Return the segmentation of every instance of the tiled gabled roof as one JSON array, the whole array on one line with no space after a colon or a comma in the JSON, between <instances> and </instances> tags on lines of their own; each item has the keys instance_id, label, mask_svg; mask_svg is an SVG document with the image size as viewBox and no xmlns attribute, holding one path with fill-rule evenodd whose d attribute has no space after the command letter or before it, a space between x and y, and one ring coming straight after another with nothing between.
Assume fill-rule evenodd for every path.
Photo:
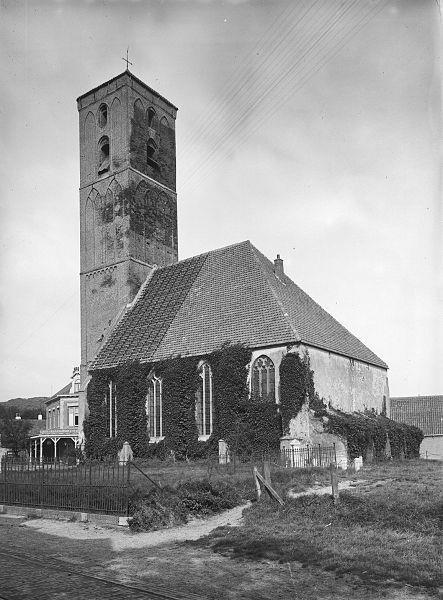
<instances>
[{"instance_id":1,"label":"tiled gabled roof","mask_svg":"<svg viewBox=\"0 0 443 600\"><path fill-rule=\"evenodd\" d=\"M425 436L438 435L443 435L443 395L433 395L435 396L393 397L390 398L390 418L396 421L416 426L420 428Z\"/></svg>"},{"instance_id":2,"label":"tiled gabled roof","mask_svg":"<svg viewBox=\"0 0 443 600\"><path fill-rule=\"evenodd\" d=\"M52 400L58 397L59 396L64 396L69 394L70 393L71 385L73 384L69 383L62 388L53 395L51 397L49 400Z\"/></svg>"},{"instance_id":3,"label":"tiled gabled roof","mask_svg":"<svg viewBox=\"0 0 443 600\"><path fill-rule=\"evenodd\" d=\"M125 314L99 352L90 370L114 367L128 360L138 359L142 362L155 362L175 355L194 356L208 354L226 342L241 343L253 348L300 342L385 368L386 364L326 312L285 275L277 277L274 272L274 265L247 240L229 247L218 249L155 271L132 308Z\"/></svg>"}]
</instances>

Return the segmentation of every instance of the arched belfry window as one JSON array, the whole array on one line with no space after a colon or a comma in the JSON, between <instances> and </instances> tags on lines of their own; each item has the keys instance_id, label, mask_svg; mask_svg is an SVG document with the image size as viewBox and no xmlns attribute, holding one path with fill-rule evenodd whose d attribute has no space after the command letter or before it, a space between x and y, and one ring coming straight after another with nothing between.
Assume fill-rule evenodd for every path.
<instances>
[{"instance_id":1,"label":"arched belfry window","mask_svg":"<svg viewBox=\"0 0 443 600\"><path fill-rule=\"evenodd\" d=\"M107 105L103 103L99 106L98 113L98 126L102 128L106 126L108 119L108 109Z\"/></svg>"},{"instance_id":2,"label":"arched belfry window","mask_svg":"<svg viewBox=\"0 0 443 600\"><path fill-rule=\"evenodd\" d=\"M253 399L262 402L275 402L275 367L273 362L269 357L262 355L255 360L252 366L251 387L251 395Z\"/></svg>"},{"instance_id":3,"label":"arched belfry window","mask_svg":"<svg viewBox=\"0 0 443 600\"><path fill-rule=\"evenodd\" d=\"M202 362L199 367L199 385L196 394L196 422L199 436L204 436L208 437L212 434L213 426L213 401L212 378L212 372L208 363Z\"/></svg>"},{"instance_id":4,"label":"arched belfry window","mask_svg":"<svg viewBox=\"0 0 443 600\"><path fill-rule=\"evenodd\" d=\"M98 146L99 147L98 172L99 175L109 171L110 165L110 148L109 139L107 136L103 136L100 140Z\"/></svg>"},{"instance_id":5,"label":"arched belfry window","mask_svg":"<svg viewBox=\"0 0 443 600\"><path fill-rule=\"evenodd\" d=\"M151 138L150 138L147 143L147 163L154 167L158 167L157 157L158 151L158 147L155 141Z\"/></svg>"},{"instance_id":6,"label":"arched belfry window","mask_svg":"<svg viewBox=\"0 0 443 600\"><path fill-rule=\"evenodd\" d=\"M155 129L157 128L158 121L155 110L151 107L147 109L147 117L148 127Z\"/></svg>"},{"instance_id":7,"label":"arched belfry window","mask_svg":"<svg viewBox=\"0 0 443 600\"><path fill-rule=\"evenodd\" d=\"M148 390L146 402L146 410L148 421L148 430L150 438L155 440L164 436L163 427L162 400L162 382L161 378L156 377L154 373L148 380Z\"/></svg>"}]
</instances>

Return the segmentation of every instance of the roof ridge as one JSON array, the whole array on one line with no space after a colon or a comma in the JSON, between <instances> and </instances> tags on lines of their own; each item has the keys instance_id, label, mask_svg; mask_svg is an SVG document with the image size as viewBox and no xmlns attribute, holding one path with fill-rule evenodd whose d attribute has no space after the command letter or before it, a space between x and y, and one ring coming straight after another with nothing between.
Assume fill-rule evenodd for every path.
<instances>
[{"instance_id":1,"label":"roof ridge","mask_svg":"<svg viewBox=\"0 0 443 600\"><path fill-rule=\"evenodd\" d=\"M170 265L161 266L157 266L157 271L168 269L182 263L205 256L205 257L210 254L214 254L220 252L225 251L228 249L243 245L247 245L248 244L253 247L249 239L244 241L231 244L220 248L216 248L212 250L206 251L199 254L188 257L180 260Z\"/></svg>"},{"instance_id":2,"label":"roof ridge","mask_svg":"<svg viewBox=\"0 0 443 600\"><path fill-rule=\"evenodd\" d=\"M298 293L305 297L312 305L329 319L336 324L363 347L373 356L373 360L359 358L356 360L360 360L369 364L374 364L378 366L383 366L383 368L388 368L387 364L365 344L345 326L330 313L325 309L305 291L287 275L284 272L283 277L288 283L296 288ZM268 258L256 248L253 246L254 250L258 257L267 262L272 269L272 261ZM317 344L305 339L300 335L300 341L330 351L328 347ZM356 356L352 353L341 353L345 356L356 359ZM277 278L284 286L288 285L281 279ZM267 277L267 281L272 289L272 285ZM374 362L374 357L379 362ZM290 321L289 315L286 320ZM291 325L292 331L295 328Z\"/></svg>"},{"instance_id":3,"label":"roof ridge","mask_svg":"<svg viewBox=\"0 0 443 600\"><path fill-rule=\"evenodd\" d=\"M296 341L301 341L301 337L297 329L293 325L291 321L287 312L285 312L285 309L276 292L273 288L268 278L265 273L264 278L267 286L270 290L272 295L281 311L284 319L287 324L296 337ZM263 254L251 243L252 253L255 261L261 268L260 259L258 254ZM268 261L272 266L272 263L265 255L261 255Z\"/></svg>"}]
</instances>

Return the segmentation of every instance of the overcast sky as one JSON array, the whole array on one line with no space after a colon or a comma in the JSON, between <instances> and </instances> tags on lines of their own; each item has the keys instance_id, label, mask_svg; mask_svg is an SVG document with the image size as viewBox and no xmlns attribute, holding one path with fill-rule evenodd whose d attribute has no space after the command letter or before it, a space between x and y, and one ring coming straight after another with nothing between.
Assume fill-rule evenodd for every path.
<instances>
[{"instance_id":1,"label":"overcast sky","mask_svg":"<svg viewBox=\"0 0 443 600\"><path fill-rule=\"evenodd\" d=\"M79 176L77 96L125 70L121 59L129 45L132 72L179 107L177 120L179 251L180 259L248 238L272 260L278 252L284 260L286 273L321 305L388 363L391 395L443 394L442 298L438 280L442 267L442 214L439 194L438 147L440 131L439 12L436 0L358 0L108 1L1 1L1 304L1 347L0 400L21 396L51 395L65 384L80 361L79 271Z\"/></svg>"}]
</instances>

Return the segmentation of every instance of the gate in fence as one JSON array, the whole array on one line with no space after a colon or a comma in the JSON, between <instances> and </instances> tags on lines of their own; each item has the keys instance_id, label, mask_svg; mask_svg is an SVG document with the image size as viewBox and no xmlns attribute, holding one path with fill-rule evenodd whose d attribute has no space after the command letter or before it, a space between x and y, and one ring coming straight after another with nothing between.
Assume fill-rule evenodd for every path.
<instances>
[{"instance_id":1,"label":"gate in fence","mask_svg":"<svg viewBox=\"0 0 443 600\"><path fill-rule=\"evenodd\" d=\"M70 466L59 463L44 464L18 463L14 461L2 460L0 476L0 503L5 504L77 511L124 515L128 515L128 507L130 480L130 463L123 465L114 462L110 464L99 463L83 464L76 466Z\"/></svg>"}]
</instances>

